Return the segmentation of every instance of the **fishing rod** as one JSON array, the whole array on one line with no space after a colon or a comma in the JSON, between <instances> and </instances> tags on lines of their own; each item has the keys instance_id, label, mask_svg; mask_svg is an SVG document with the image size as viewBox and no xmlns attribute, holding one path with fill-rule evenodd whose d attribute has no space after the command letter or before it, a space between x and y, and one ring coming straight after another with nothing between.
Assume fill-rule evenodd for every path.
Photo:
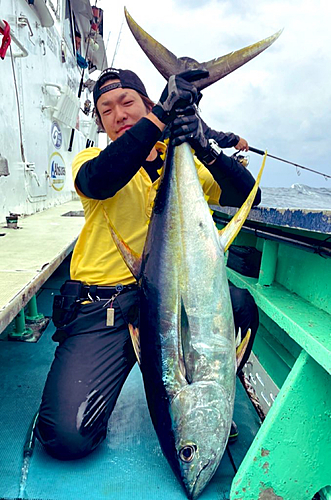
<instances>
[{"instance_id":1,"label":"fishing rod","mask_svg":"<svg viewBox=\"0 0 331 500\"><path fill-rule=\"evenodd\" d=\"M78 97L80 100L83 89L84 77L85 71L85 67L82 68L81 78L78 91ZM88 34L86 51L85 54L85 60L87 61L88 52L90 44L92 32L93 32L92 25L92 23ZM75 132L75 128L71 129L71 134L69 142L68 151L71 152L72 150L73 143ZM95 0L95 3L94 7L98 6L97 5L97 1L99 0ZM96 30L94 37L96 38L97 32Z\"/></svg>"},{"instance_id":2,"label":"fishing rod","mask_svg":"<svg viewBox=\"0 0 331 500\"><path fill-rule=\"evenodd\" d=\"M307 170L322 176L327 180L327 177L331 179L331 175L326 174L298 164L267 153L267 156L274 159L293 165L299 168ZM249 146L249 151L251 151L260 155L264 156L265 152L259 149Z\"/></svg>"},{"instance_id":3,"label":"fishing rod","mask_svg":"<svg viewBox=\"0 0 331 500\"><path fill-rule=\"evenodd\" d=\"M110 68L111 67L113 67L114 61L119 47L121 34L124 22L124 18L123 18L119 33L117 40L117 41L114 52L111 64Z\"/></svg>"}]
</instances>

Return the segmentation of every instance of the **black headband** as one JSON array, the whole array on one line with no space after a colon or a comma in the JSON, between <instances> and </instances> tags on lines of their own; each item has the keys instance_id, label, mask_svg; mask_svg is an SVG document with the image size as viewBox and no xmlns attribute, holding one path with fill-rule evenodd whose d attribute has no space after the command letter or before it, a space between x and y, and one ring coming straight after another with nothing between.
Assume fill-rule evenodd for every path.
<instances>
[{"instance_id":1,"label":"black headband","mask_svg":"<svg viewBox=\"0 0 331 500\"><path fill-rule=\"evenodd\" d=\"M116 82L109 84L104 87L102 87L99 91L99 97L103 94L111 90L118 88L122 88L122 86L121 82Z\"/></svg>"},{"instance_id":2,"label":"black headband","mask_svg":"<svg viewBox=\"0 0 331 500\"><path fill-rule=\"evenodd\" d=\"M147 98L148 96L144 85L138 76L133 72L129 70L125 70L110 68L108 68L101 73L94 87L93 94L95 107L100 96L106 92L114 89L121 88L128 88L136 91ZM117 82L111 80L119 80ZM103 87L104 83L106 85Z\"/></svg>"}]
</instances>

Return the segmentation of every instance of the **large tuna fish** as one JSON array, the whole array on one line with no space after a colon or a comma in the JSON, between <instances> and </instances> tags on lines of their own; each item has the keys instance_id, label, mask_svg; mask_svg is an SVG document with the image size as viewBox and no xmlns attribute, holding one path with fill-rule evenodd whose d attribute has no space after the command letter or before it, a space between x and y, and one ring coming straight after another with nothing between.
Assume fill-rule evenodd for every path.
<instances>
[{"instance_id":1,"label":"large tuna fish","mask_svg":"<svg viewBox=\"0 0 331 500\"><path fill-rule=\"evenodd\" d=\"M156 197L142 258L135 257L127 248L110 223L112 234L127 264L140 283L141 291L140 326L140 360L149 411L163 452L176 475L183 485L189 498L196 499L216 471L225 450L232 420L235 391L235 378L236 370L234 325L224 258L224 253L239 231L247 216L255 197L264 162L254 187L247 200L229 224L219 233L215 226L200 183L191 150L187 143L175 148L169 148L162 180ZM131 326L131 334L137 334Z\"/></svg>"}]
</instances>

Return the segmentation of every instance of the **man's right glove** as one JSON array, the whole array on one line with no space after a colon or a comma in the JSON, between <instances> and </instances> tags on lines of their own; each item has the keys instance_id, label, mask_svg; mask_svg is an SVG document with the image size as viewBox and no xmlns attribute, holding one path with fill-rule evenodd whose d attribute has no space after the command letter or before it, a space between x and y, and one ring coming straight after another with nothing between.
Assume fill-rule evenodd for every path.
<instances>
[{"instance_id":1,"label":"man's right glove","mask_svg":"<svg viewBox=\"0 0 331 500\"><path fill-rule=\"evenodd\" d=\"M153 107L152 112L160 121L167 125L176 117L176 109L186 108L189 105L197 101L198 96L198 92L196 88L192 83L188 81L190 74L195 72L191 71L175 75L170 76L169 80L161 95L159 102Z\"/></svg>"}]
</instances>

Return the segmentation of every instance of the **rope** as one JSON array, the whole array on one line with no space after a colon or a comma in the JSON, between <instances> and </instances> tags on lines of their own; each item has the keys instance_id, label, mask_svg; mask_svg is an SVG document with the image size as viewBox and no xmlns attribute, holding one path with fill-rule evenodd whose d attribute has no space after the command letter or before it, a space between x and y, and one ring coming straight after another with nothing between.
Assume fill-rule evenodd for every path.
<instances>
[{"instance_id":1,"label":"rope","mask_svg":"<svg viewBox=\"0 0 331 500\"><path fill-rule=\"evenodd\" d=\"M17 83L14 64L14 60L11 45L9 48L10 52L11 62L13 75L15 91L17 105L18 119L19 127L20 141L21 157L24 164L25 162L25 157L23 141L22 127L21 120L20 107L18 91Z\"/></svg>"}]
</instances>

